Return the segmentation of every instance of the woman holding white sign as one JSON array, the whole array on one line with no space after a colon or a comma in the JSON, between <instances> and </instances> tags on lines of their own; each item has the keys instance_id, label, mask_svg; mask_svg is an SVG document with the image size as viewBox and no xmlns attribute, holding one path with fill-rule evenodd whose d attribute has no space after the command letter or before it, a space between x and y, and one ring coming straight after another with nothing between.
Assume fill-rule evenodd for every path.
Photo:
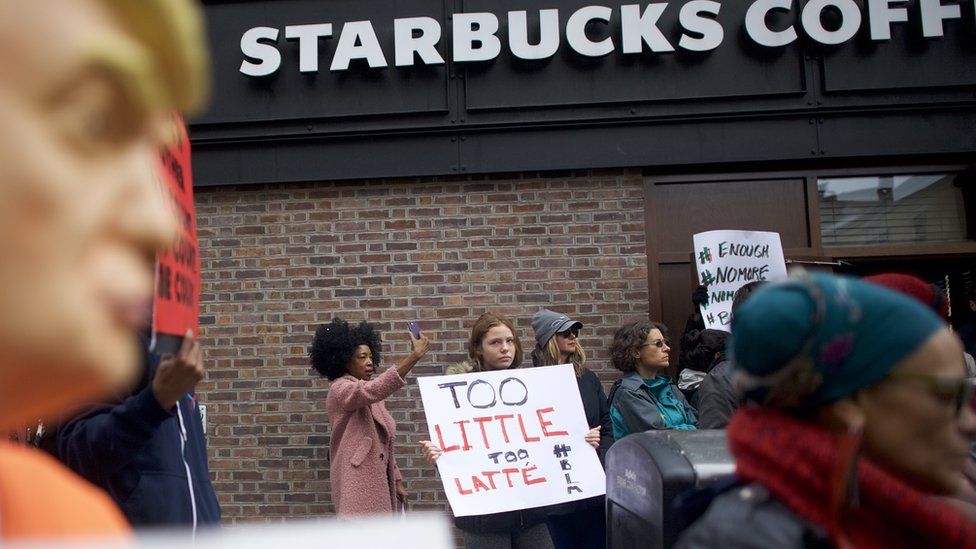
<instances>
[{"instance_id":1,"label":"woman holding white sign","mask_svg":"<svg viewBox=\"0 0 976 549\"><path fill-rule=\"evenodd\" d=\"M546 526L547 508L531 508L483 515L455 517L455 525L462 531L465 549L553 549L552 540ZM468 351L469 359L447 368L445 374L462 374L472 372L492 371L519 368L522 362L523 352L511 321L502 315L486 312L476 321L469 339ZM434 463L443 453L440 447L430 441L421 441L423 451L429 462Z\"/></svg>"},{"instance_id":2,"label":"woman holding white sign","mask_svg":"<svg viewBox=\"0 0 976 549\"><path fill-rule=\"evenodd\" d=\"M609 400L614 439L618 440L629 434L654 429L695 430L698 420L696 412L670 378L662 372L669 366L670 346L666 334L667 330L664 325L646 320L638 320L625 325L615 332L610 351L612 365L625 374L611 389Z\"/></svg>"},{"instance_id":3,"label":"woman holding white sign","mask_svg":"<svg viewBox=\"0 0 976 549\"><path fill-rule=\"evenodd\" d=\"M584 325L564 315L547 309L542 309L533 315L532 325L536 342L532 355L533 367L566 364L573 365L588 426L594 426L587 434L586 441L596 449L602 464L606 452L613 442L610 415L606 396L600 381L594 373L583 366L587 355L579 341L579 333ZM606 498L599 496L592 498L558 505L551 511L548 521L549 530L557 549L602 547L605 543L606 534L604 506Z\"/></svg>"},{"instance_id":4,"label":"woman holding white sign","mask_svg":"<svg viewBox=\"0 0 976 549\"><path fill-rule=\"evenodd\" d=\"M332 495L336 513L339 517L374 514L394 513L398 501L403 502L408 498L394 454L395 421L382 402L406 384L404 378L428 351L429 343L427 337L411 338L412 352L395 366L373 377L380 359L381 344L380 335L373 325L363 322L353 328L341 318L334 318L330 323L322 326L316 331L310 354L313 368L332 382L326 398L326 408L331 429L329 454Z\"/></svg>"}]
</instances>

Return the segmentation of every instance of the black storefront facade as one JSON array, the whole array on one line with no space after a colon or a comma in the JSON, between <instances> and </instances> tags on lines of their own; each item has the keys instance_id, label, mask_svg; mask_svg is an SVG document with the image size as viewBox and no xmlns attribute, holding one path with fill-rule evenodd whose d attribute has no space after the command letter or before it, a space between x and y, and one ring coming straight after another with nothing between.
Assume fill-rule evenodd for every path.
<instances>
[{"instance_id":1,"label":"black storefront facade","mask_svg":"<svg viewBox=\"0 0 976 549\"><path fill-rule=\"evenodd\" d=\"M341 189L445 181L462 195L493 180L531 181L533 186L581 172L639 177L646 301L637 308L679 330L691 308L691 233L728 228L780 231L788 259L856 274L888 270L908 271L949 286L954 307L962 308L976 246L976 23L976 5L970 1L831 0L677 1L638 4L568 0L374 0L204 1L214 56L215 92L212 108L191 123L195 183L201 196L266 189L269 202L280 189L329 182ZM208 285L205 266L204 324L220 325L221 305L263 285L222 293L216 273ZM226 384L215 381L211 392L228 401L246 399L230 374ZM245 492L233 472L246 466L214 467L230 491ZM233 218L201 224L213 232L203 243L232 233ZM452 323L441 339L460 342L443 361L455 358L464 334ZM229 441L213 450L218 458L230 458L238 446ZM209 267L217 272L232 254L212 253ZM326 431L301 440L311 448L323 443ZM233 339L211 328L216 348ZM276 387L287 387L287 371L276 377ZM234 358L216 369L234 370ZM228 404L226 414L244 413ZM299 359L280 367L299 368Z\"/></svg>"}]
</instances>

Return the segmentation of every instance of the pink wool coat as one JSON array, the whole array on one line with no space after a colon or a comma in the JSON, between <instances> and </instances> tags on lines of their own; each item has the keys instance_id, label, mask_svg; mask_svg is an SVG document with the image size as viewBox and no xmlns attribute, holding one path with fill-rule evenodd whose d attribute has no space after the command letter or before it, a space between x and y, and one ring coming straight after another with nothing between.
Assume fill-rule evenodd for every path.
<instances>
[{"instance_id":1,"label":"pink wool coat","mask_svg":"<svg viewBox=\"0 0 976 549\"><path fill-rule=\"evenodd\" d=\"M332 496L337 516L346 516L391 513L396 509L395 482L402 478L394 458L395 422L382 401L407 384L392 367L369 381L359 380L348 374L332 382L326 398L326 409L332 432L329 452Z\"/></svg>"}]
</instances>

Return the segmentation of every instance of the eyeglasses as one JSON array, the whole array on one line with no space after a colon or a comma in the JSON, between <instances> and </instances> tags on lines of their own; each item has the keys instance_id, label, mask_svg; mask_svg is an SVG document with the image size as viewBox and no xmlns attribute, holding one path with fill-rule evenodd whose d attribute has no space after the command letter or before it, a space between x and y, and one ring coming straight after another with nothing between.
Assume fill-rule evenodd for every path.
<instances>
[{"instance_id":1,"label":"eyeglasses","mask_svg":"<svg viewBox=\"0 0 976 549\"><path fill-rule=\"evenodd\" d=\"M671 344L670 339L664 338L666 339L660 339L650 342L645 342L637 348L642 348L646 346L654 346L660 349L666 346L670 348Z\"/></svg>"},{"instance_id":2,"label":"eyeglasses","mask_svg":"<svg viewBox=\"0 0 976 549\"><path fill-rule=\"evenodd\" d=\"M579 328L574 328L572 329L563 331L556 334L565 338L569 338L571 335L574 339L579 337Z\"/></svg>"},{"instance_id":3,"label":"eyeglasses","mask_svg":"<svg viewBox=\"0 0 976 549\"><path fill-rule=\"evenodd\" d=\"M976 412L976 402L974 402L974 393L976 389L970 379L958 378L947 378L912 372L903 372L897 371L891 373L887 378L892 379L913 380L922 382L933 394L942 399L951 401L957 418L961 413L964 407L969 406Z\"/></svg>"}]
</instances>

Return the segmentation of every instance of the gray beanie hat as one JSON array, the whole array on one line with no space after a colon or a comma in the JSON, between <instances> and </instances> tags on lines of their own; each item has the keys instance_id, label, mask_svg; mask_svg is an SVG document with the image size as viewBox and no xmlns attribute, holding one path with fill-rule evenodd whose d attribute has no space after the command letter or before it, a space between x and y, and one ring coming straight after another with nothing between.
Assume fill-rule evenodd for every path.
<instances>
[{"instance_id":1,"label":"gray beanie hat","mask_svg":"<svg viewBox=\"0 0 976 549\"><path fill-rule=\"evenodd\" d=\"M571 319L566 315L546 309L542 309L533 315L532 322L532 327L535 335L536 345L536 349L542 349L556 333L558 333L575 328L579 329L583 327L582 323Z\"/></svg>"}]
</instances>

